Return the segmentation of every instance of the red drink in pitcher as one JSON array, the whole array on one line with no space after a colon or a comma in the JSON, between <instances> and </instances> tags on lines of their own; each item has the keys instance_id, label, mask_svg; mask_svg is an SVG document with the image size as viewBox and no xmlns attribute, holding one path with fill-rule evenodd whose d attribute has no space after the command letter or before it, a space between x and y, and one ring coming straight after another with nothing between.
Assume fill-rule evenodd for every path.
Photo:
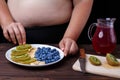
<instances>
[{"instance_id":1,"label":"red drink in pitcher","mask_svg":"<svg viewBox=\"0 0 120 80\"><path fill-rule=\"evenodd\" d=\"M113 28L105 27L100 27L98 26L92 40L93 47L97 53L104 53L104 54L113 52L114 48L115 50L116 44L116 38L114 34L116 33L114 32Z\"/></svg>"},{"instance_id":2,"label":"red drink in pitcher","mask_svg":"<svg viewBox=\"0 0 120 80\"><path fill-rule=\"evenodd\" d=\"M97 53L101 53L105 54L108 53L112 53L113 51L116 47L116 41L117 43L116 38L116 37L113 24L115 20L114 18L110 19L111 18L107 18L105 19L98 19L98 23L91 26L89 30L89 34L90 36L90 29L91 31L93 27L96 26L96 29L94 34L93 37L89 36L89 38L91 38L93 47L96 52Z\"/></svg>"}]
</instances>

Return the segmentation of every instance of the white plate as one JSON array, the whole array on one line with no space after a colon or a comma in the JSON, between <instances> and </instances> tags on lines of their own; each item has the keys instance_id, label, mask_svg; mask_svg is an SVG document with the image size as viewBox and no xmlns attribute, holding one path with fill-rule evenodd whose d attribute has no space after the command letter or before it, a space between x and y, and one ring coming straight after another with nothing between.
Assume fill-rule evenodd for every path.
<instances>
[{"instance_id":1,"label":"white plate","mask_svg":"<svg viewBox=\"0 0 120 80\"><path fill-rule=\"evenodd\" d=\"M8 60L13 63L18 65L32 67L41 67L51 65L56 63L60 61L64 58L64 54L63 51L56 47L50 45L40 44L31 44L32 47L36 48L41 47L39 48L44 47L50 47L52 49L57 49L55 50L59 51L60 57L60 59L54 62L48 63L49 64L36 65L24 64L18 63L12 60L11 59L11 50L15 49L17 47L14 47L10 49L6 52L5 56L7 59Z\"/></svg>"}]
</instances>

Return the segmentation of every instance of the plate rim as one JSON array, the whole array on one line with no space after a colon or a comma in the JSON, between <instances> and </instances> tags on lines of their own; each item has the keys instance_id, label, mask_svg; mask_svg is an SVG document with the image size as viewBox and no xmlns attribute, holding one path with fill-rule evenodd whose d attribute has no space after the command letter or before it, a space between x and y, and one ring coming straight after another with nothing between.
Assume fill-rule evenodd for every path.
<instances>
[{"instance_id":1,"label":"plate rim","mask_svg":"<svg viewBox=\"0 0 120 80\"><path fill-rule=\"evenodd\" d=\"M10 56L11 52L10 54L11 50L12 50L16 48L16 46L15 46L11 48L6 51L5 56L8 61L17 65L29 67L42 67L51 65L57 63L63 59L64 57L64 52L57 47L51 45L45 44L29 44L33 47L47 47L45 46L49 47L54 48L58 50L60 55L60 59L54 62L42 65L34 65L26 64L18 63L14 61L11 59L11 54Z\"/></svg>"}]
</instances>

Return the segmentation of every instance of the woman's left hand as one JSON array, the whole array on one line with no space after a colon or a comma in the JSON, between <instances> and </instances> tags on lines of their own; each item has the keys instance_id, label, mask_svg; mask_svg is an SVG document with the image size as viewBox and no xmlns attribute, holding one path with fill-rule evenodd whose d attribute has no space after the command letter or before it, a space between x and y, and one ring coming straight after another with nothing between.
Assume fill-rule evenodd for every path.
<instances>
[{"instance_id":1,"label":"woman's left hand","mask_svg":"<svg viewBox=\"0 0 120 80\"><path fill-rule=\"evenodd\" d=\"M73 54L77 53L78 49L78 45L77 45L76 41L75 41L70 38L64 38L60 41L59 46L60 48L64 53L66 57L68 54Z\"/></svg>"}]
</instances>

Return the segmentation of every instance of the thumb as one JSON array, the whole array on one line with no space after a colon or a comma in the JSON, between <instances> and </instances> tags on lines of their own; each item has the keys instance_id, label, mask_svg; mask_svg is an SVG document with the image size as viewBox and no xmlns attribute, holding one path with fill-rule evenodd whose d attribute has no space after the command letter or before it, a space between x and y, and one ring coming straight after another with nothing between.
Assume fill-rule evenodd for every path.
<instances>
[{"instance_id":1,"label":"thumb","mask_svg":"<svg viewBox=\"0 0 120 80\"><path fill-rule=\"evenodd\" d=\"M64 44L60 44L59 47L64 53L64 56L67 56L67 53L65 49L65 45Z\"/></svg>"}]
</instances>

